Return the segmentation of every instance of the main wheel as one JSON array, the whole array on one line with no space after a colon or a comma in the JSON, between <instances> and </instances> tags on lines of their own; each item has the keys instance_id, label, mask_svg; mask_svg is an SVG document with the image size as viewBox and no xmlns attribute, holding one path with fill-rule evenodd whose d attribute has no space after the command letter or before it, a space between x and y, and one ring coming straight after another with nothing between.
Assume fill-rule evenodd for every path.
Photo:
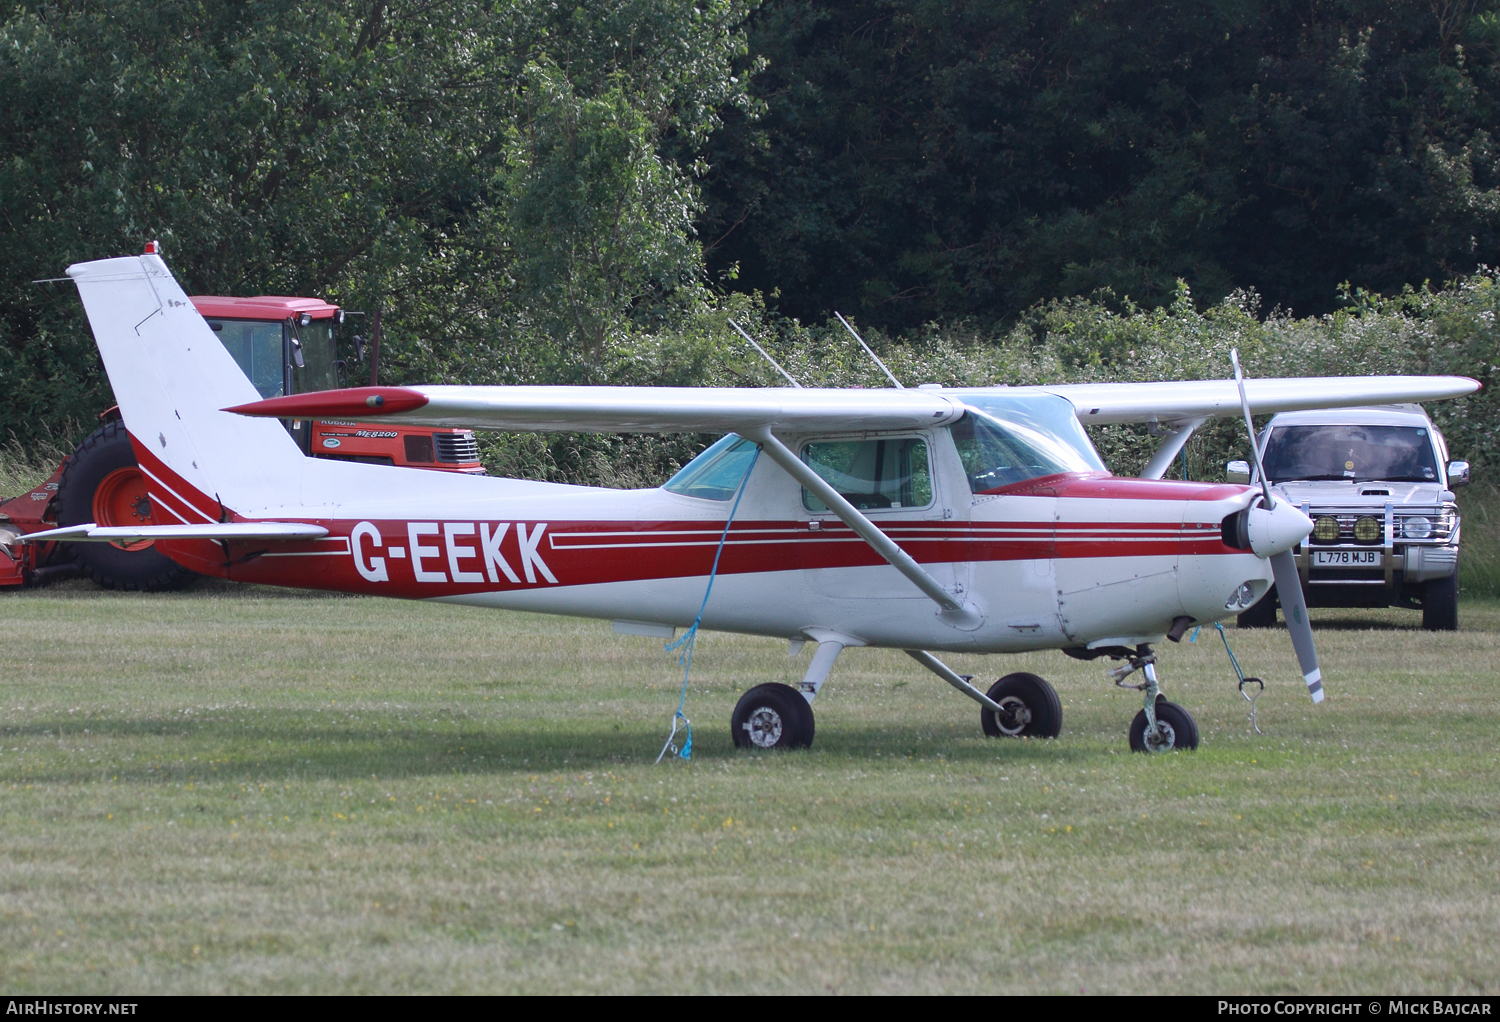
<instances>
[{"instance_id":1,"label":"main wheel","mask_svg":"<svg viewBox=\"0 0 1500 1022\"><path fill-rule=\"evenodd\" d=\"M1138 712L1131 725L1129 732L1130 749L1135 752L1163 753L1181 750L1195 750L1199 744L1199 733L1195 720L1187 710L1159 695L1155 705L1155 712L1159 727L1158 735L1148 741L1146 734L1147 723L1144 709Z\"/></svg>"},{"instance_id":2,"label":"main wheel","mask_svg":"<svg viewBox=\"0 0 1500 1022\"><path fill-rule=\"evenodd\" d=\"M737 704L731 718L732 737L736 748L789 749L810 747L814 739L815 723L812 708L801 694L789 686L778 683L769 683L755 687L744 694Z\"/></svg>"},{"instance_id":3,"label":"main wheel","mask_svg":"<svg viewBox=\"0 0 1500 1022\"><path fill-rule=\"evenodd\" d=\"M145 478L138 468L127 431L121 422L109 422L84 440L66 462L57 488L57 518L59 526L93 523L106 527L151 524L151 505ZM94 581L107 589L157 591L180 589L197 578L198 574L173 562L148 540L126 545L99 543L69 544L73 561Z\"/></svg>"},{"instance_id":4,"label":"main wheel","mask_svg":"<svg viewBox=\"0 0 1500 1022\"><path fill-rule=\"evenodd\" d=\"M1262 598L1248 609L1237 616L1237 625L1242 628L1273 628L1277 625L1276 609L1277 605L1276 590L1273 585Z\"/></svg>"},{"instance_id":5,"label":"main wheel","mask_svg":"<svg viewBox=\"0 0 1500 1022\"><path fill-rule=\"evenodd\" d=\"M1056 738L1060 732L1062 720L1061 702L1054 688L1038 675L1017 672L1002 677L988 691L989 698L1002 706L1005 712L1001 713L985 708L981 710L981 722L984 733L990 737L1025 737Z\"/></svg>"},{"instance_id":6,"label":"main wheel","mask_svg":"<svg viewBox=\"0 0 1500 1022\"><path fill-rule=\"evenodd\" d=\"M1458 575L1457 570L1447 578L1431 581L1425 584L1422 597L1422 629L1434 631L1454 631L1458 629L1457 612Z\"/></svg>"}]
</instances>

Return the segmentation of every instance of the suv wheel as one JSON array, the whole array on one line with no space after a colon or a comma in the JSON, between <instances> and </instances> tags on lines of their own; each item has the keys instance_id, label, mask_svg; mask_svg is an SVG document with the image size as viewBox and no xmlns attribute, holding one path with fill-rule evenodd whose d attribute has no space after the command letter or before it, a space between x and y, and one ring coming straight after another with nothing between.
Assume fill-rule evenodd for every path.
<instances>
[{"instance_id":1,"label":"suv wheel","mask_svg":"<svg viewBox=\"0 0 1500 1022\"><path fill-rule=\"evenodd\" d=\"M1458 576L1456 569L1453 574L1447 578L1431 581L1424 585L1422 599L1422 629L1434 631L1457 631L1457 610Z\"/></svg>"},{"instance_id":2,"label":"suv wheel","mask_svg":"<svg viewBox=\"0 0 1500 1022\"><path fill-rule=\"evenodd\" d=\"M1273 585L1258 602L1248 609L1237 616L1237 625L1242 628L1274 628L1277 623L1276 611L1277 603L1276 590Z\"/></svg>"}]
</instances>

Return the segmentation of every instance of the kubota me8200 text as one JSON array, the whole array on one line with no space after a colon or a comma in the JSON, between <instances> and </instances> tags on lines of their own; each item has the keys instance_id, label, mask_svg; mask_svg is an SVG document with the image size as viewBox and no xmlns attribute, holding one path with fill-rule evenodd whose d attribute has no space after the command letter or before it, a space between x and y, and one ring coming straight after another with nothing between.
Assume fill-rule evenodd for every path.
<instances>
[{"instance_id":1,"label":"kubota me8200 text","mask_svg":"<svg viewBox=\"0 0 1500 1022\"><path fill-rule=\"evenodd\" d=\"M13 536L61 526L92 522L101 525L172 524L151 501L117 408L101 414L102 426L82 442L45 483L18 497L0 501L0 586L36 583L58 574L80 570L107 589L159 591L182 587L197 576L152 548L151 540L132 544L14 544ZM262 396L268 398L349 386L349 367L338 353L346 315L338 307L316 299L273 296L248 297L195 296L190 299ZM326 419L286 423L291 434L307 456L452 472L483 474L473 431ZM348 340L357 361L366 361L366 343L356 335ZM370 348L368 374L373 381L378 347Z\"/></svg>"}]
</instances>

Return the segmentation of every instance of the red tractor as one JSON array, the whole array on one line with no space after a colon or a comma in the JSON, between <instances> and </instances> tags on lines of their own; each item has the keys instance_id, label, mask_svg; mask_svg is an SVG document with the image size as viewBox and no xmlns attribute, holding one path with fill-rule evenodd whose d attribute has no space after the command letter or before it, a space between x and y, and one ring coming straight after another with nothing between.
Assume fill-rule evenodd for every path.
<instances>
[{"instance_id":1,"label":"red tractor","mask_svg":"<svg viewBox=\"0 0 1500 1022\"><path fill-rule=\"evenodd\" d=\"M0 586L35 584L64 573L83 572L103 587L120 590L162 591L180 588L198 577L152 548L152 540L129 544L14 544L13 536L73 524L125 525L154 522L152 504L117 407L100 414L102 426L84 440L43 485L17 497L0 501ZM339 307L316 299L270 296L243 297L195 296L191 301L264 398L350 386L347 363L339 357L339 341L346 315ZM484 474L473 432L467 430L423 428L338 420L289 421L285 425L307 456L443 471ZM369 352L369 381L374 384L379 334L376 320ZM366 361L366 342L356 334L351 340L357 362Z\"/></svg>"}]
</instances>

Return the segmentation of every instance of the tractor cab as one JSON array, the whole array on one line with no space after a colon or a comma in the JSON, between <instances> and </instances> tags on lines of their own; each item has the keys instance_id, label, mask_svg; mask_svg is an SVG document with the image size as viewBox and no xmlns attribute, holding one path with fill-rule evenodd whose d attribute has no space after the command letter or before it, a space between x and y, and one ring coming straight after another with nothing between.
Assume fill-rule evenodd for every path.
<instances>
[{"instance_id":1,"label":"tractor cab","mask_svg":"<svg viewBox=\"0 0 1500 1022\"><path fill-rule=\"evenodd\" d=\"M346 338L346 313L337 306L316 299L278 296L234 297L192 296L191 301L264 399L351 386L349 361L339 355L351 348L354 362L364 363L368 354L364 340L356 335ZM316 457L483 475L473 431L325 420L303 421L289 420L286 427L306 455ZM368 352L372 380L376 350L372 345Z\"/></svg>"}]
</instances>

